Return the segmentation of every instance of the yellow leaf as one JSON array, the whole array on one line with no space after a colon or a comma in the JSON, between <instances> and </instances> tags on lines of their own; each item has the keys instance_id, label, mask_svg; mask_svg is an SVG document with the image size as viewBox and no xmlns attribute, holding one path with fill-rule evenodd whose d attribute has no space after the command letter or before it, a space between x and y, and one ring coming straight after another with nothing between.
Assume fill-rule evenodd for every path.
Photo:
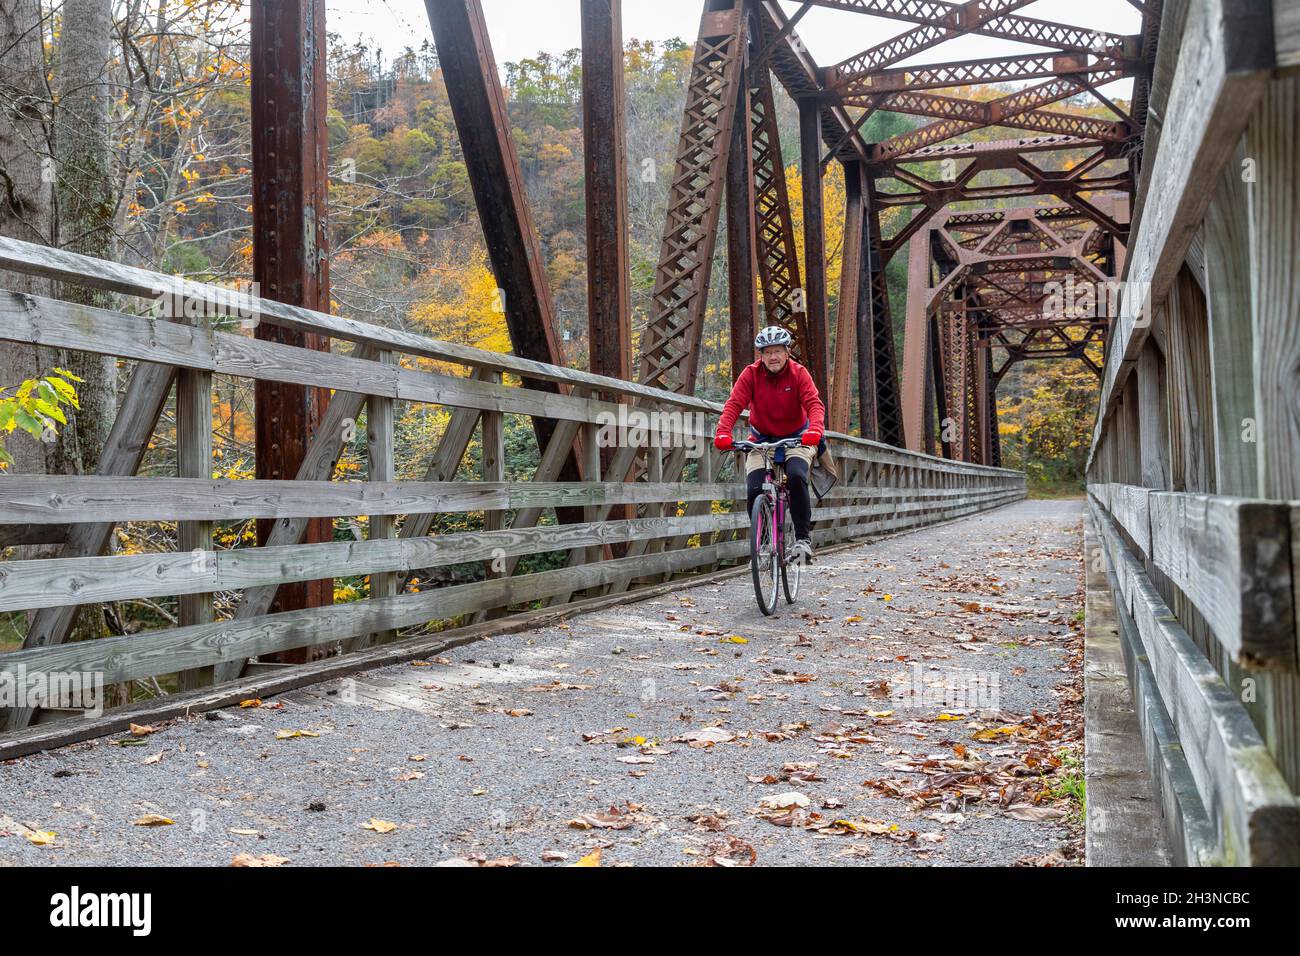
<instances>
[{"instance_id":1,"label":"yellow leaf","mask_svg":"<svg viewBox=\"0 0 1300 956\"><path fill-rule=\"evenodd\" d=\"M173 825L174 821L166 817L155 814L147 814L131 822L137 826L158 826Z\"/></svg>"},{"instance_id":2,"label":"yellow leaf","mask_svg":"<svg viewBox=\"0 0 1300 956\"><path fill-rule=\"evenodd\" d=\"M54 842L57 834L53 831L33 831L29 830L24 833L25 838L30 842L36 845L48 845Z\"/></svg>"},{"instance_id":3,"label":"yellow leaf","mask_svg":"<svg viewBox=\"0 0 1300 956\"><path fill-rule=\"evenodd\" d=\"M281 730L276 732L275 739L288 739L298 737L319 737L319 733L293 729L295 730Z\"/></svg>"},{"instance_id":4,"label":"yellow leaf","mask_svg":"<svg viewBox=\"0 0 1300 956\"><path fill-rule=\"evenodd\" d=\"M252 699L241 701L239 705L242 708L253 708L260 707L263 701L259 698Z\"/></svg>"},{"instance_id":5,"label":"yellow leaf","mask_svg":"<svg viewBox=\"0 0 1300 956\"><path fill-rule=\"evenodd\" d=\"M748 644L748 639L738 635L730 635L730 636L719 639L719 643Z\"/></svg>"},{"instance_id":6,"label":"yellow leaf","mask_svg":"<svg viewBox=\"0 0 1300 956\"><path fill-rule=\"evenodd\" d=\"M375 818L373 818L361 827L383 834L392 832L397 829L397 824Z\"/></svg>"},{"instance_id":7,"label":"yellow leaf","mask_svg":"<svg viewBox=\"0 0 1300 956\"><path fill-rule=\"evenodd\" d=\"M960 721L965 719L963 716L944 713L940 713L935 719L941 721Z\"/></svg>"},{"instance_id":8,"label":"yellow leaf","mask_svg":"<svg viewBox=\"0 0 1300 956\"><path fill-rule=\"evenodd\" d=\"M599 847L571 865L575 867L600 867L603 849Z\"/></svg>"}]
</instances>

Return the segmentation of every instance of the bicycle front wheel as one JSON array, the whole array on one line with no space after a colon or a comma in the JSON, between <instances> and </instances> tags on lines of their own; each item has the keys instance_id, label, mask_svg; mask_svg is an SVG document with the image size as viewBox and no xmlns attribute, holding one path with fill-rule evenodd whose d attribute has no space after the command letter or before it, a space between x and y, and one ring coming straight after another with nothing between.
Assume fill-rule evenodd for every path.
<instances>
[{"instance_id":1,"label":"bicycle front wheel","mask_svg":"<svg viewBox=\"0 0 1300 956\"><path fill-rule=\"evenodd\" d=\"M770 496L764 493L756 499L751 512L751 571L756 598L760 609L764 615L771 615L775 610L778 600L778 581L781 559L777 543L777 532L773 504Z\"/></svg>"},{"instance_id":2,"label":"bicycle front wheel","mask_svg":"<svg viewBox=\"0 0 1300 956\"><path fill-rule=\"evenodd\" d=\"M782 543L786 552L785 559L780 562L782 585L787 603L793 604L797 598L801 581L803 559L801 554L791 554L796 542L796 537L791 513L788 504L785 510L785 520L782 537Z\"/></svg>"}]
</instances>

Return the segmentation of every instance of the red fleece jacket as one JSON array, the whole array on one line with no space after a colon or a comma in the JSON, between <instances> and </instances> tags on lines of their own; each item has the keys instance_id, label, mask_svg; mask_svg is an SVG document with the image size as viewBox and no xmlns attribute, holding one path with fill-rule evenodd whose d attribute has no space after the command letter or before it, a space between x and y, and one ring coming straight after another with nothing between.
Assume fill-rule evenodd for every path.
<instances>
[{"instance_id":1,"label":"red fleece jacket","mask_svg":"<svg viewBox=\"0 0 1300 956\"><path fill-rule=\"evenodd\" d=\"M742 410L748 408L750 425L765 436L778 437L791 435L803 427L806 419L813 428L824 430L824 406L815 383L804 366L790 358L779 374L772 375L760 360L744 368L733 388L722 412L718 432L730 434Z\"/></svg>"}]
</instances>

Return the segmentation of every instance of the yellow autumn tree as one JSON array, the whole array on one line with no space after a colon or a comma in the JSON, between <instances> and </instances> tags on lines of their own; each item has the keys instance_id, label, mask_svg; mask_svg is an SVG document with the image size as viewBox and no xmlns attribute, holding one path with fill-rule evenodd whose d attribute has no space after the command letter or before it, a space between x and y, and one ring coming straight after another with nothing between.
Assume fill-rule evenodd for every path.
<instances>
[{"instance_id":1,"label":"yellow autumn tree","mask_svg":"<svg viewBox=\"0 0 1300 956\"><path fill-rule=\"evenodd\" d=\"M485 251L480 247L473 247L466 256L459 253L463 250L452 249L425 272L420 281L422 299L409 311L409 318L416 331L432 337L499 353L511 353L512 347L505 316L505 297L487 263ZM421 361L420 366L451 374L467 374L464 366Z\"/></svg>"}]
</instances>

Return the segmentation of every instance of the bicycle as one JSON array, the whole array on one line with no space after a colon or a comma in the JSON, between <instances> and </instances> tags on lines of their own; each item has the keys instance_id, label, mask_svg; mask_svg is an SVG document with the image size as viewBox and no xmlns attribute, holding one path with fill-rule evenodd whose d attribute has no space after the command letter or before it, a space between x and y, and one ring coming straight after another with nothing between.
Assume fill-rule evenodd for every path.
<instances>
[{"instance_id":1,"label":"bicycle","mask_svg":"<svg viewBox=\"0 0 1300 956\"><path fill-rule=\"evenodd\" d=\"M793 604L797 597L801 578L802 558L792 557L795 538L785 470L786 449L801 446L799 437L767 443L739 441L732 446L735 450L743 452L757 451L763 453L766 472L762 492L755 500L751 513L751 570L757 601L764 615L774 614L778 601L777 582L779 577L787 602Z\"/></svg>"}]
</instances>

